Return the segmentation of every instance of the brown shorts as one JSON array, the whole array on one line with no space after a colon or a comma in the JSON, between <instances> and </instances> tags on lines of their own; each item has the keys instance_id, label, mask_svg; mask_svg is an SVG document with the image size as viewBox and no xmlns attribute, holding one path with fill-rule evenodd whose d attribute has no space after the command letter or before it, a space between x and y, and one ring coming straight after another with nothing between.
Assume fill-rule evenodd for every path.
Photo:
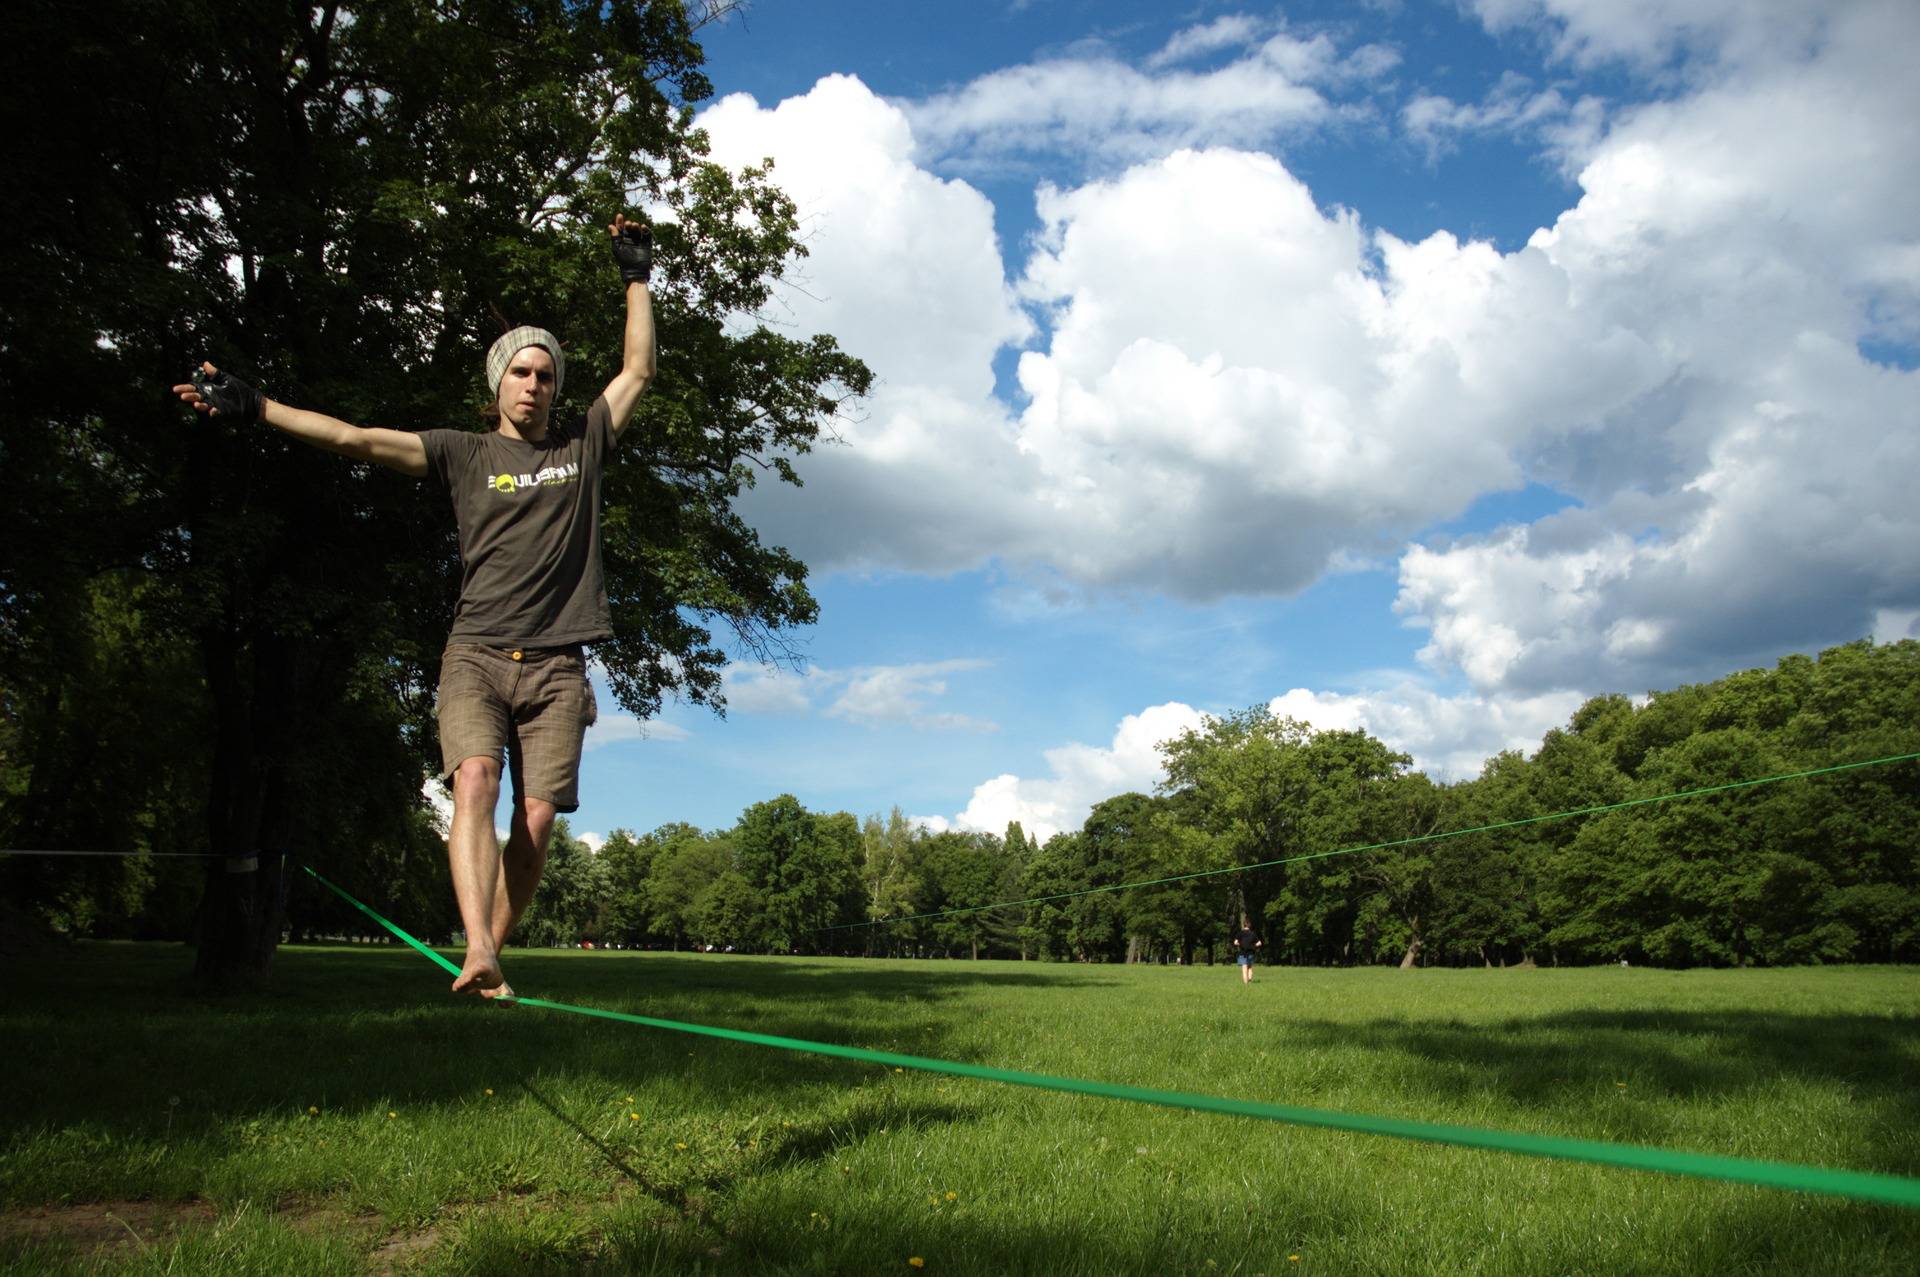
<instances>
[{"instance_id":1,"label":"brown shorts","mask_svg":"<svg viewBox=\"0 0 1920 1277\"><path fill-rule=\"evenodd\" d=\"M443 654L438 696L438 720L443 759L442 782L448 782L461 763L474 756L505 759L514 798L542 799L564 814L578 809L578 773L584 730L596 720L596 707L581 648L511 649L454 641Z\"/></svg>"}]
</instances>

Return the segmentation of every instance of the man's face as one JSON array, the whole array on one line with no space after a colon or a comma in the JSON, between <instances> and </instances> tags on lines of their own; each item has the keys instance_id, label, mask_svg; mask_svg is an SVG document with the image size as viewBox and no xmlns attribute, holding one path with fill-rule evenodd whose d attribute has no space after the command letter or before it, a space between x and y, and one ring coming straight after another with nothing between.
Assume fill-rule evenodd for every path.
<instances>
[{"instance_id":1,"label":"man's face","mask_svg":"<svg viewBox=\"0 0 1920 1277\"><path fill-rule=\"evenodd\" d=\"M500 383L498 394L498 406L503 418L522 429L544 424L553 401L556 372L551 355L541 346L529 346L518 351L511 359Z\"/></svg>"}]
</instances>

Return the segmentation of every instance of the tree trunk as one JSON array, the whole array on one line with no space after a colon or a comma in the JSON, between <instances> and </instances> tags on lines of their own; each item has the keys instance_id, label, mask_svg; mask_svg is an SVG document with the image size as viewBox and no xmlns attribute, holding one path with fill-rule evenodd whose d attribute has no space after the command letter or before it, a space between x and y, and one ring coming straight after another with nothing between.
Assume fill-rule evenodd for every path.
<instances>
[{"instance_id":1,"label":"tree trunk","mask_svg":"<svg viewBox=\"0 0 1920 1277\"><path fill-rule=\"evenodd\" d=\"M1414 968L1417 956L1423 944L1422 939L1416 934L1411 940L1399 966L1400 970L1409 970Z\"/></svg>"},{"instance_id":2,"label":"tree trunk","mask_svg":"<svg viewBox=\"0 0 1920 1277\"><path fill-rule=\"evenodd\" d=\"M284 774L289 752L301 729L304 654L296 641L255 640L250 650L231 626L203 636L203 651L216 718L216 737L208 815L210 846L215 855L193 926L193 942L199 950L193 975L199 983L217 988L265 986L284 923L284 862L295 844L297 816Z\"/></svg>"}]
</instances>

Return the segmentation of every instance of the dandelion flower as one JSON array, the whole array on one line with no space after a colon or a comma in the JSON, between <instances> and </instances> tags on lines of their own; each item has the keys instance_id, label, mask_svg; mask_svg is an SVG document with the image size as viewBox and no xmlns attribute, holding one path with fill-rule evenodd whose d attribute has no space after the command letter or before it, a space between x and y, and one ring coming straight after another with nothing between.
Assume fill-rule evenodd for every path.
<instances>
[{"instance_id":1,"label":"dandelion flower","mask_svg":"<svg viewBox=\"0 0 1920 1277\"><path fill-rule=\"evenodd\" d=\"M925 1267L925 1260L918 1256L909 1258L908 1262L909 1266L916 1268L921 1268Z\"/></svg>"},{"instance_id":2,"label":"dandelion flower","mask_svg":"<svg viewBox=\"0 0 1920 1277\"><path fill-rule=\"evenodd\" d=\"M1290 1255L1288 1260L1296 1262L1300 1260L1300 1255Z\"/></svg>"},{"instance_id":3,"label":"dandelion flower","mask_svg":"<svg viewBox=\"0 0 1920 1277\"><path fill-rule=\"evenodd\" d=\"M893 1071L897 1073L903 1073L905 1069L897 1067Z\"/></svg>"},{"instance_id":4,"label":"dandelion flower","mask_svg":"<svg viewBox=\"0 0 1920 1277\"><path fill-rule=\"evenodd\" d=\"M676 1143L675 1147L678 1149L683 1150L687 1149L688 1146L684 1143Z\"/></svg>"},{"instance_id":5,"label":"dandelion flower","mask_svg":"<svg viewBox=\"0 0 1920 1277\"><path fill-rule=\"evenodd\" d=\"M630 1113L630 1119L634 1121L640 1120L637 1113Z\"/></svg>"},{"instance_id":6,"label":"dandelion flower","mask_svg":"<svg viewBox=\"0 0 1920 1277\"><path fill-rule=\"evenodd\" d=\"M393 1111L388 1111L388 1117L392 1119L397 1117L397 1113Z\"/></svg>"},{"instance_id":7,"label":"dandelion flower","mask_svg":"<svg viewBox=\"0 0 1920 1277\"><path fill-rule=\"evenodd\" d=\"M493 1089L487 1088L484 1093L489 1096L493 1095L494 1093Z\"/></svg>"},{"instance_id":8,"label":"dandelion flower","mask_svg":"<svg viewBox=\"0 0 1920 1277\"><path fill-rule=\"evenodd\" d=\"M949 1191L946 1194L946 1200L956 1200L958 1196L957 1192Z\"/></svg>"},{"instance_id":9,"label":"dandelion flower","mask_svg":"<svg viewBox=\"0 0 1920 1277\"><path fill-rule=\"evenodd\" d=\"M311 1115L317 1115L319 1111L316 1106L309 1106L307 1112Z\"/></svg>"}]
</instances>

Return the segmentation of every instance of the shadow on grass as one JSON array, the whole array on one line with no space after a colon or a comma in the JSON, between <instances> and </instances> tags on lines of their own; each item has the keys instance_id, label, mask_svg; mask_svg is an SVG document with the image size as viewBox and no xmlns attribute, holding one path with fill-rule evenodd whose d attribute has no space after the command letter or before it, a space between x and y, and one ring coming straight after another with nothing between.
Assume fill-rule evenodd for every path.
<instances>
[{"instance_id":1,"label":"shadow on grass","mask_svg":"<svg viewBox=\"0 0 1920 1277\"><path fill-rule=\"evenodd\" d=\"M208 1137L233 1120L323 1108L339 1111L466 1100L519 1075L513 1061L539 1060L543 1086L568 1080L659 1079L688 1098L801 1110L800 1098L875 1081L879 1066L456 998L444 991L444 976L408 950L294 948L282 954L275 985L263 993L207 999L187 984L190 951L159 945L91 945L75 958L10 960L13 997L0 1010L0 1033L25 1048L0 1052L0 1143L41 1131L88 1125L154 1141ZM1393 1087L1467 1108L1488 1097L1513 1108L1591 1119L1594 1097L1627 1080L1643 1093L1696 1100L1736 1097L1787 1075L1840 1085L1887 1133L1876 1168L1914 1174L1912 1143L1895 1133L1920 1127L1920 1016L1661 1010L1563 1010L1498 1022L1289 1020L1278 1026L1223 1019L1222 1028L1278 1035L1282 1048L1374 1053L1406 1062ZM676 1020L953 1059L975 1058L980 1048L957 1040L954 1024L926 1022L940 1007L982 987L1075 989L1121 982L1096 968L960 962L890 964L653 954L551 955L520 951L509 960L522 991L559 989L558 999ZM1607 1123L1618 1137L1661 1143L1679 1117L1642 1109ZM791 1157L821 1156L857 1133L783 1142ZM532 1093L556 1117L583 1133L558 1100ZM1259 1098L1313 1105L1312 1095L1270 1093ZM614 1159L612 1169L644 1187L644 1178ZM957 1117L928 1110L929 1122Z\"/></svg>"},{"instance_id":2,"label":"shadow on grass","mask_svg":"<svg viewBox=\"0 0 1920 1277\"><path fill-rule=\"evenodd\" d=\"M1573 1122L1577 1135L1651 1145L1678 1146L1697 1141L1701 1116L1722 1109L1771 1126L1791 1119L1792 1091L1781 1091L1783 1081L1810 1083L1841 1096L1854 1112L1857 1168L1910 1176L1920 1175L1920 1075L1920 1016L1739 1010L1663 1011L1580 1010L1554 1012L1495 1023L1294 1021L1283 1030L1287 1048L1368 1052L1405 1062L1394 1089L1465 1112L1485 1112L1487 1105ZM1469 1118L1473 1123L1544 1129L1534 1120ZM1261 1098L1313 1105L1312 1097L1272 1094Z\"/></svg>"},{"instance_id":3,"label":"shadow on grass","mask_svg":"<svg viewBox=\"0 0 1920 1277\"><path fill-rule=\"evenodd\" d=\"M785 1087L841 1087L873 1080L880 1066L756 1047L452 996L442 975L409 950L293 948L281 953L274 983L258 993L207 996L188 982L192 953L175 945L83 945L77 958L10 960L13 996L0 1010L0 1034L26 1048L0 1052L0 1140L28 1131L97 1124L149 1138L188 1137L235 1119L322 1107L339 1111L391 1103L427 1104L475 1096L514 1077L511 1061L539 1060L544 1077L671 1077L675 1086L725 1099ZM1066 987L1090 982L1083 969L1007 970L1007 964L927 963L926 968L662 954L547 956L521 950L509 957L520 990L559 990L556 1000L790 1037L936 1055L963 1056L945 1024L929 1032L925 1022L935 1009L981 985Z\"/></svg>"},{"instance_id":4,"label":"shadow on grass","mask_svg":"<svg viewBox=\"0 0 1920 1277\"><path fill-rule=\"evenodd\" d=\"M1757 1081L1784 1075L1842 1083L1856 1095L1920 1105L1920 1016L1730 1010L1689 1012L1663 1011L1564 1011L1488 1024L1382 1021L1360 1024L1324 1021L1291 1021L1284 1030L1288 1043L1397 1053L1427 1063L1462 1066L1433 1072L1434 1084L1469 1092L1495 1090L1518 1096L1547 1095L1554 1084L1572 1080L1639 1081L1673 1097L1712 1098L1749 1090Z\"/></svg>"}]
</instances>

